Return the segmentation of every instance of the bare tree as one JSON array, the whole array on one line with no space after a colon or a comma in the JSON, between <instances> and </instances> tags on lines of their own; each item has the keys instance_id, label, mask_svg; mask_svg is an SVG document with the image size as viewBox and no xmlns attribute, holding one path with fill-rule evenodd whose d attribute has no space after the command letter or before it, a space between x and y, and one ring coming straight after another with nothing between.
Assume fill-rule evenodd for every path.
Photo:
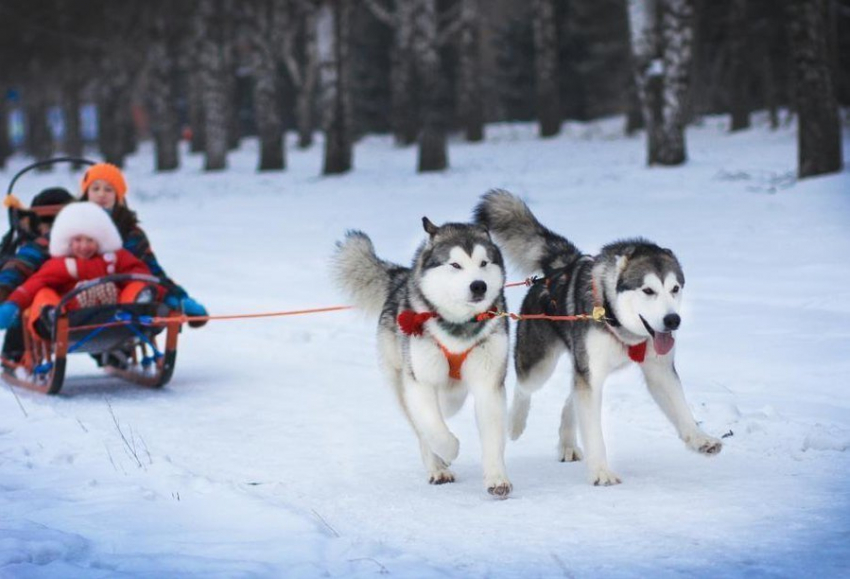
<instances>
[{"instance_id":1,"label":"bare tree","mask_svg":"<svg viewBox=\"0 0 850 579\"><path fill-rule=\"evenodd\" d=\"M554 0L533 0L533 25L535 52L535 76L537 99L537 114L539 122L539 129L541 137L548 137L556 135L560 132L561 118L558 73L558 43Z\"/></svg>"},{"instance_id":2,"label":"bare tree","mask_svg":"<svg viewBox=\"0 0 850 579\"><path fill-rule=\"evenodd\" d=\"M687 157L685 139L685 99L688 87L692 56L693 32L692 26L693 0L629 0L629 12L635 72L635 82L642 107L647 134L649 164L676 165L684 163Z\"/></svg>"},{"instance_id":3,"label":"bare tree","mask_svg":"<svg viewBox=\"0 0 850 579\"><path fill-rule=\"evenodd\" d=\"M8 120L8 106L5 98L0 98L0 127L3 127L0 131L0 169L5 169L8 157L11 155L12 149L7 129L9 125ZM5 84L0 82L0 88L5 94L4 85Z\"/></svg>"},{"instance_id":4,"label":"bare tree","mask_svg":"<svg viewBox=\"0 0 850 579\"><path fill-rule=\"evenodd\" d=\"M394 9L389 9L380 4L380 0L365 0L372 13L393 30L393 49L391 55L390 87L391 93L391 125L396 144L404 147L416 142L419 131L419 124L414 93L414 70L415 64L413 48L414 24L414 15L418 0L393 0Z\"/></svg>"},{"instance_id":5,"label":"bare tree","mask_svg":"<svg viewBox=\"0 0 850 579\"><path fill-rule=\"evenodd\" d=\"M458 77L458 112L461 123L465 131L466 140L472 142L482 141L484 137L484 106L481 82L480 11L479 0L461 0L460 16Z\"/></svg>"},{"instance_id":6,"label":"bare tree","mask_svg":"<svg viewBox=\"0 0 850 579\"><path fill-rule=\"evenodd\" d=\"M225 57L223 44L225 39L221 12L221 3L216 0L199 0L195 21L195 36L198 41L197 45L199 77L203 115L205 158L205 171L222 170L226 168L226 157L228 149L228 104Z\"/></svg>"},{"instance_id":7,"label":"bare tree","mask_svg":"<svg viewBox=\"0 0 850 579\"><path fill-rule=\"evenodd\" d=\"M416 0L414 16L413 38L412 45L421 100L422 127L419 138L419 149L418 172L443 171L448 165L446 126L445 95L447 90L444 75L442 74L440 57L438 49L438 18L436 0Z\"/></svg>"},{"instance_id":8,"label":"bare tree","mask_svg":"<svg viewBox=\"0 0 850 579\"><path fill-rule=\"evenodd\" d=\"M283 125L281 115L281 107L280 82L273 50L271 29L276 5L283 3L279 0L256 0L246 5L248 12L248 25L250 29L251 55L250 65L253 78L253 97L255 120L260 140L260 152L259 171L280 170L285 169L285 143L283 137Z\"/></svg>"},{"instance_id":9,"label":"bare tree","mask_svg":"<svg viewBox=\"0 0 850 579\"><path fill-rule=\"evenodd\" d=\"M843 165L841 131L836 95L834 88L827 44L826 0L786 0L792 55L796 80L796 104L799 117L798 126L798 173L801 178L827 173L840 171Z\"/></svg>"},{"instance_id":10,"label":"bare tree","mask_svg":"<svg viewBox=\"0 0 850 579\"><path fill-rule=\"evenodd\" d=\"M175 103L175 87L176 63L173 33L174 21L166 11L163 1L147 4L150 11L147 15L150 21L149 45L147 49L149 89L146 93L148 109L150 113L151 127L155 150L155 166L157 171L169 171L179 167L179 147L180 134Z\"/></svg>"},{"instance_id":11,"label":"bare tree","mask_svg":"<svg viewBox=\"0 0 850 579\"><path fill-rule=\"evenodd\" d=\"M277 49L278 58L285 66L296 92L296 123L298 135L298 147L302 149L310 147L313 141L314 119L313 113L319 74L319 63L317 39L317 18L318 4L316 0L283 0L275 3L273 34L274 38L273 43Z\"/></svg>"},{"instance_id":12,"label":"bare tree","mask_svg":"<svg viewBox=\"0 0 850 579\"><path fill-rule=\"evenodd\" d=\"M317 20L318 32L318 44L325 138L325 148L323 174L338 174L348 172L352 166L352 131L350 83L350 63L349 44L351 13L351 0L327 0L320 8Z\"/></svg>"},{"instance_id":13,"label":"bare tree","mask_svg":"<svg viewBox=\"0 0 850 579\"><path fill-rule=\"evenodd\" d=\"M731 68L730 106L731 118L731 131L748 129L750 124L749 81L751 76L749 47L748 43L750 28L750 21L747 14L748 0L732 0L729 15L729 33Z\"/></svg>"}]
</instances>

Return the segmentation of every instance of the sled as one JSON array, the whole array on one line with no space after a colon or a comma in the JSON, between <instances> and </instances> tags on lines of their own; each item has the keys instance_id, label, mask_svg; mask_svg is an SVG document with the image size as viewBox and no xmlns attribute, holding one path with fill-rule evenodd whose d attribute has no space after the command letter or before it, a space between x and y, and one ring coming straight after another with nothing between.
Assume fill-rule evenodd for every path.
<instances>
[{"instance_id":1,"label":"sled","mask_svg":"<svg viewBox=\"0 0 850 579\"><path fill-rule=\"evenodd\" d=\"M159 278L138 274L117 274L83 283L65 295L53 312L53 321L47 336L31 330L30 317L38 314L29 310L23 313L21 322L24 327L24 355L19 363L4 360L2 377L8 384L47 394L60 393L65 377L68 354L87 353L93 356L108 373L135 384L157 389L168 383L173 374L176 361L178 335L181 328L181 314L160 302L104 305L68 311L68 306L77 295L100 284L139 281L164 287ZM160 350L159 341L164 331L164 348Z\"/></svg>"}]
</instances>

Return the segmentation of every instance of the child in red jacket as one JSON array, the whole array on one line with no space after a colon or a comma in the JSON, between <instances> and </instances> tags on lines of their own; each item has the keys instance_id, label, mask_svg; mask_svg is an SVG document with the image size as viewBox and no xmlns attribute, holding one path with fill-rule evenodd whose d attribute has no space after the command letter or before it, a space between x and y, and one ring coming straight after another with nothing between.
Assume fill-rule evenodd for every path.
<instances>
[{"instance_id":1,"label":"child in red jacket","mask_svg":"<svg viewBox=\"0 0 850 579\"><path fill-rule=\"evenodd\" d=\"M0 307L0 329L6 329L15 322L21 310L31 306L35 314L29 317L32 324L46 307L55 307L60 301L62 295L72 290L80 283L100 278L108 275L133 273L150 275L150 271L144 263L122 247L121 237L111 218L102 208L91 202L70 203L56 217L50 236L49 250L51 257L40 269L14 291ZM144 282L130 282L117 285L111 283L99 285L80 294L67 305L69 309L135 301Z\"/></svg>"}]
</instances>

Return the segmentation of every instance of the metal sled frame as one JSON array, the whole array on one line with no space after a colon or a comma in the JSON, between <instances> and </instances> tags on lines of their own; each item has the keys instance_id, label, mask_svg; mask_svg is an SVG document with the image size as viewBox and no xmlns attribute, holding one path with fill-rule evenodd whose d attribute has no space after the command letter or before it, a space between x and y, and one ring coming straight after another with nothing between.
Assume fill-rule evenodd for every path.
<instances>
[{"instance_id":1,"label":"metal sled frame","mask_svg":"<svg viewBox=\"0 0 850 579\"><path fill-rule=\"evenodd\" d=\"M2 376L7 383L46 394L58 394L63 385L68 353L108 354L114 351L131 352L128 366L124 368L106 366L107 372L123 379L146 387L157 388L164 386L172 377L176 361L178 335L181 328L180 314L159 303L141 304L117 304L68 312L67 305L80 293L101 284L140 281L166 287L160 279L152 276L136 274L118 274L104 277L82 284L64 296L57 307L50 340L29 331L29 316L37 316L38 312L27 311L23 316L25 353L15 372L3 371ZM157 344L157 335L165 325L165 347L161 353ZM155 327L149 323L151 317L163 317L174 320ZM24 370L25 376L17 376L20 370Z\"/></svg>"}]
</instances>

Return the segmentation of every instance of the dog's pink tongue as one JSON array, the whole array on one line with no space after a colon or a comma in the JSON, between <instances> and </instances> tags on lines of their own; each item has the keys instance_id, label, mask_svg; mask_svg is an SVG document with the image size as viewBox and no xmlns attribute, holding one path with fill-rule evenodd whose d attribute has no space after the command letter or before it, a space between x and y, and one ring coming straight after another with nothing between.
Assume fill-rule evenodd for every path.
<instances>
[{"instance_id":1,"label":"dog's pink tongue","mask_svg":"<svg viewBox=\"0 0 850 579\"><path fill-rule=\"evenodd\" d=\"M656 332L653 341L654 348L657 354L662 356L668 353L673 347L675 341L671 332Z\"/></svg>"}]
</instances>

